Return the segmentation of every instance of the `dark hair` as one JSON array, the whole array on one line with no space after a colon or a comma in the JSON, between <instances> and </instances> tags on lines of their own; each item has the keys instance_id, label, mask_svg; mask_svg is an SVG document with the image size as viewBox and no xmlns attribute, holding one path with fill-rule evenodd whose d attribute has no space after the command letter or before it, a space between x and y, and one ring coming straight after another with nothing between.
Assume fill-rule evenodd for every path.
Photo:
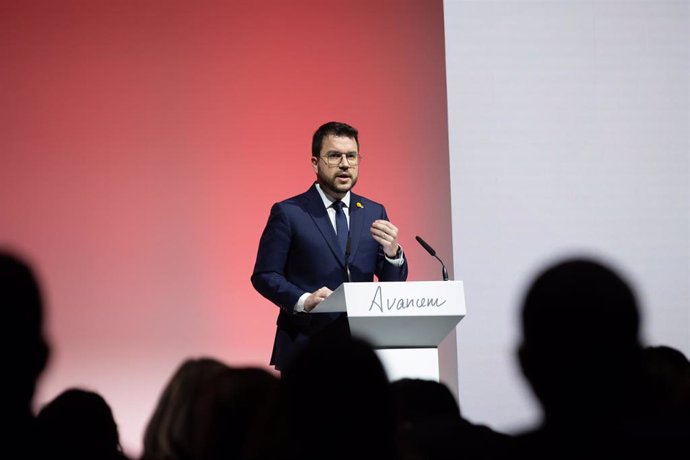
<instances>
[{"instance_id":1,"label":"dark hair","mask_svg":"<svg viewBox=\"0 0 690 460\"><path fill-rule=\"evenodd\" d=\"M523 303L522 318L524 337L527 343L534 342L545 346L545 350L552 352L555 344L571 347L580 355L585 344L592 346L625 344L637 344L640 319L638 306L635 295L628 282L611 268L598 261L585 259L568 259L560 262L543 271L532 284Z\"/></svg>"},{"instance_id":2,"label":"dark hair","mask_svg":"<svg viewBox=\"0 0 690 460\"><path fill-rule=\"evenodd\" d=\"M149 420L144 434L143 451L142 459L157 459L190 458L193 441L190 437L190 423L194 423L193 414L194 406L202 395L202 391L205 385L214 378L230 368L225 363L210 357L203 357L185 359L170 378L160 396L152 416Z\"/></svg>"},{"instance_id":3,"label":"dark hair","mask_svg":"<svg viewBox=\"0 0 690 460\"><path fill-rule=\"evenodd\" d=\"M319 157L323 142L324 137L331 135L351 138L355 140L359 149L358 132L356 128L344 123L331 121L320 126L313 135L312 146L312 157Z\"/></svg>"},{"instance_id":4,"label":"dark hair","mask_svg":"<svg viewBox=\"0 0 690 460\"><path fill-rule=\"evenodd\" d=\"M69 388L61 393L42 408L38 414L37 418L43 441L47 443L52 452L61 453L60 458L82 459L91 458L118 460L126 460L120 444L118 428L111 409L103 396L95 392L79 388Z\"/></svg>"}]
</instances>

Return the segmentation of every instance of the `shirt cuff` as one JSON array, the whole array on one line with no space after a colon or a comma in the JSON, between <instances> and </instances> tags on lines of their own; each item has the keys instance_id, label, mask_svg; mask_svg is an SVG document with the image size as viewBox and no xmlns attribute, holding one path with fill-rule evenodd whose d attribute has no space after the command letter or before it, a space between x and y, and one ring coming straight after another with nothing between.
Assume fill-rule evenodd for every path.
<instances>
[{"instance_id":1,"label":"shirt cuff","mask_svg":"<svg viewBox=\"0 0 690 460\"><path fill-rule=\"evenodd\" d=\"M384 253L385 259L390 263L398 267L402 266L404 262L404 255L403 250L401 246L399 246L399 251L396 258L391 258Z\"/></svg>"},{"instance_id":2,"label":"shirt cuff","mask_svg":"<svg viewBox=\"0 0 690 460\"><path fill-rule=\"evenodd\" d=\"M305 312L304 306L306 298L309 297L310 293L306 292L301 296L300 297L297 302L294 306L293 311L295 313L301 312Z\"/></svg>"}]
</instances>

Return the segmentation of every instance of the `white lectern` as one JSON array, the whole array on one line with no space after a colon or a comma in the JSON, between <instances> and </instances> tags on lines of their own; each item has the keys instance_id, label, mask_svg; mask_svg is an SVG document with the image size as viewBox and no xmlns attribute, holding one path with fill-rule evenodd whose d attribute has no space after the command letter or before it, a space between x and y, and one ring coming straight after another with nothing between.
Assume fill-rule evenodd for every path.
<instances>
[{"instance_id":1,"label":"white lectern","mask_svg":"<svg viewBox=\"0 0 690 460\"><path fill-rule=\"evenodd\" d=\"M352 336L360 337L372 344L382 362L391 381L406 377L440 381L441 371L438 356L438 346L466 314L463 285L462 281L426 281L422 282L372 282L344 283L315 308L312 312L347 312Z\"/></svg>"}]
</instances>

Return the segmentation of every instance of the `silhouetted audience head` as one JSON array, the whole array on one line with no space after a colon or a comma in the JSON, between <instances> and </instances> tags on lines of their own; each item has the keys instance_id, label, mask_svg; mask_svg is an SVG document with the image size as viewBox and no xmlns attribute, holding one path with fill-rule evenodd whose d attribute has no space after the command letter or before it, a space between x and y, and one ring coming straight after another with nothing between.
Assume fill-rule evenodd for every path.
<instances>
[{"instance_id":1,"label":"silhouetted audience head","mask_svg":"<svg viewBox=\"0 0 690 460\"><path fill-rule=\"evenodd\" d=\"M193 407L189 428L192 432L192 458L199 460L236 460L248 458L255 452L255 446L247 443L256 440L257 432L266 429L266 416L275 416L273 404L277 403L279 384L278 378L264 370L256 368L230 368L222 371L203 385L203 391Z\"/></svg>"},{"instance_id":2,"label":"silhouetted audience head","mask_svg":"<svg viewBox=\"0 0 690 460\"><path fill-rule=\"evenodd\" d=\"M76 388L71 388L60 394L41 409L38 415L38 423L42 441L52 457L76 460L90 460L94 459L113 460L122 460L126 459L121 447L117 425L110 407L101 395L94 392Z\"/></svg>"},{"instance_id":3,"label":"silhouetted audience head","mask_svg":"<svg viewBox=\"0 0 690 460\"><path fill-rule=\"evenodd\" d=\"M2 309L2 323L5 329L2 334L2 354L3 376L0 394L3 417L6 421L0 437L2 453L9 458L34 458L41 443L37 441L37 427L32 405L37 382L46 365L49 353L49 349L43 334L43 302L38 281L30 265L24 260L13 253L0 251L0 305Z\"/></svg>"},{"instance_id":4,"label":"silhouetted audience head","mask_svg":"<svg viewBox=\"0 0 690 460\"><path fill-rule=\"evenodd\" d=\"M190 423L194 423L193 412L196 402L201 396L205 384L230 368L216 359L203 357L199 359L187 359L178 367L166 385L162 392L153 414L146 428L144 436L144 448L142 458L146 460L179 460L191 458L194 444L189 427Z\"/></svg>"},{"instance_id":5,"label":"silhouetted audience head","mask_svg":"<svg viewBox=\"0 0 690 460\"><path fill-rule=\"evenodd\" d=\"M391 387L395 405L395 411L400 420L413 421L422 421L429 418L450 418L457 419L461 418L460 409L453 395L445 384L431 380L407 378L402 378L391 383Z\"/></svg>"},{"instance_id":6,"label":"silhouetted audience head","mask_svg":"<svg viewBox=\"0 0 690 460\"><path fill-rule=\"evenodd\" d=\"M652 394L656 415L670 422L679 424L685 428L690 437L690 361L680 350L666 345L646 346L643 351L643 358L646 371L651 383Z\"/></svg>"},{"instance_id":7,"label":"silhouetted audience head","mask_svg":"<svg viewBox=\"0 0 690 460\"><path fill-rule=\"evenodd\" d=\"M273 411L269 405L278 401L279 379L263 369L254 368L232 368L214 358L201 358L185 360L174 374L163 392L145 432L143 460L226 460L243 459L247 457L247 441L256 439L253 431L259 429L264 416Z\"/></svg>"},{"instance_id":8,"label":"silhouetted audience head","mask_svg":"<svg viewBox=\"0 0 690 460\"><path fill-rule=\"evenodd\" d=\"M5 381L8 390L3 391L3 410L17 415L28 416L31 412L31 407L37 381L47 362L48 354L48 347L43 334L43 303L38 281L28 263L18 256L7 252L0 252L0 300L2 304L3 320L6 330L3 335L3 374L13 376Z\"/></svg>"},{"instance_id":9,"label":"silhouetted audience head","mask_svg":"<svg viewBox=\"0 0 690 460\"><path fill-rule=\"evenodd\" d=\"M516 437L514 457L521 458L605 459L652 455L656 458L675 458L687 442L689 433L673 421L658 415L658 403L639 339L640 318L637 301L630 285L614 270L595 260L571 259L550 266L537 276L527 291L522 310L523 340L519 351L520 363L527 380L541 403L545 420L541 427Z\"/></svg>"},{"instance_id":10,"label":"silhouetted audience head","mask_svg":"<svg viewBox=\"0 0 690 460\"><path fill-rule=\"evenodd\" d=\"M494 459L504 452L510 437L486 426L474 424L463 418L458 404L453 395L445 384L430 380L403 378L391 383L394 404L397 423L397 439L401 460L446 460L462 458L475 459Z\"/></svg>"},{"instance_id":11,"label":"silhouetted audience head","mask_svg":"<svg viewBox=\"0 0 690 460\"><path fill-rule=\"evenodd\" d=\"M370 345L358 338L349 342L314 340L297 354L282 379L286 413L287 445L285 452L288 459L352 459L357 458L390 459L396 456L394 418L389 383L381 362Z\"/></svg>"},{"instance_id":12,"label":"silhouetted audience head","mask_svg":"<svg viewBox=\"0 0 690 460\"><path fill-rule=\"evenodd\" d=\"M627 404L629 384L638 380L640 346L638 338L639 320L638 306L633 291L622 277L601 263L591 260L576 259L561 262L546 269L531 284L524 300L522 311L522 342L519 353L522 369L543 407L547 419L551 422L571 422L579 413L591 417L593 408L601 412L609 407L614 411L621 409L621 404Z\"/></svg>"},{"instance_id":13,"label":"silhouetted audience head","mask_svg":"<svg viewBox=\"0 0 690 460\"><path fill-rule=\"evenodd\" d=\"M396 432L398 449L401 460L409 460L424 459L429 460L458 458L462 451L458 438L458 434L461 421L460 410L452 394L446 386L434 381L428 380L404 378L391 382L391 387L396 418Z\"/></svg>"}]
</instances>

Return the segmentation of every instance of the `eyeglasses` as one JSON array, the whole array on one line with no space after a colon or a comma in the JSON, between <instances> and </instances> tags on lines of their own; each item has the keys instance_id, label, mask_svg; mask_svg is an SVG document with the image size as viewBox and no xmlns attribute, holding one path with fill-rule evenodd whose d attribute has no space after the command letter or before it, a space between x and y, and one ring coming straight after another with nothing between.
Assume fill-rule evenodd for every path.
<instances>
[{"instance_id":1,"label":"eyeglasses","mask_svg":"<svg viewBox=\"0 0 690 460\"><path fill-rule=\"evenodd\" d=\"M349 166L357 166L360 161L362 157L356 152L341 153L335 152L330 152L320 157L327 165L331 167L336 167L342 164L342 158L345 157Z\"/></svg>"}]
</instances>

